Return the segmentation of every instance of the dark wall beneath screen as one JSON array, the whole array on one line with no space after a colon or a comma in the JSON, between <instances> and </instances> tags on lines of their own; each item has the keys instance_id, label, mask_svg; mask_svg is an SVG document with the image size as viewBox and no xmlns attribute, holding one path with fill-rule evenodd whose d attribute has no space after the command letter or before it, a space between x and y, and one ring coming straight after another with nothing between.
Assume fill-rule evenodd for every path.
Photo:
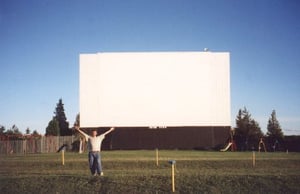
<instances>
[{"instance_id":1,"label":"dark wall beneath screen","mask_svg":"<svg viewBox=\"0 0 300 194\"><path fill-rule=\"evenodd\" d=\"M230 135L230 126L226 126L222 127L218 126L212 127L213 126L206 127L200 126L202 127L178 127L156 128L155 129L146 127L117 127L114 131L107 135L102 144L102 150L117 150L122 149L126 150L139 149L156 149L154 148L163 149L189 149L210 150L223 148ZM98 128L98 135L108 130L110 128ZM84 129L88 131L92 129Z\"/></svg>"}]
</instances>

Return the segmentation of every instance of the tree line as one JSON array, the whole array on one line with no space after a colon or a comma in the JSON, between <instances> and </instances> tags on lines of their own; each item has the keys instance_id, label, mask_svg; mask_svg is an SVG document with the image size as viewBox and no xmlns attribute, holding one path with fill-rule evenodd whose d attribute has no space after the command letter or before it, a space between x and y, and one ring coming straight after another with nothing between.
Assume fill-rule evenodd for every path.
<instances>
[{"instance_id":1,"label":"tree line","mask_svg":"<svg viewBox=\"0 0 300 194\"><path fill-rule=\"evenodd\" d=\"M236 126L234 130L233 138L237 147L241 151L246 150L257 149L259 141L263 138L269 146L276 146L283 145L284 139L284 135L278 120L277 119L275 110L273 110L270 117L268 121L267 130L266 134L263 133L257 121L252 118L250 113L245 106L243 109L239 109L238 113L236 117ZM48 124L45 131L45 135L58 136L69 136L75 133L74 132L73 129L69 127L69 123L67 120L62 99L59 99L54 112L54 115ZM10 129L6 130L5 127L0 125L0 134L13 135L22 135L17 126L13 125ZM78 114L75 121L74 125L80 126L79 114ZM31 132L29 128L26 129L26 134L30 134ZM36 130L31 133L34 135L39 135Z\"/></svg>"},{"instance_id":2,"label":"tree line","mask_svg":"<svg viewBox=\"0 0 300 194\"><path fill-rule=\"evenodd\" d=\"M0 136L1 134L10 135L14 135L18 136L19 135L23 135L22 133L16 125L14 124L11 128L7 129L4 126L0 125ZM35 130L31 132L32 131L28 128L27 127L25 134L28 135L41 135L36 131L38 130Z\"/></svg>"},{"instance_id":3,"label":"tree line","mask_svg":"<svg viewBox=\"0 0 300 194\"><path fill-rule=\"evenodd\" d=\"M72 128L69 127L69 123L66 116L62 99L59 99L58 103L56 105L55 112L54 110L54 115L50 121L49 121L48 125L45 130L45 135L48 136L48 135L55 136L69 136L73 134L74 133L72 129ZM13 125L10 129L6 129L4 126L0 125L0 135L6 135L18 137L23 135L22 133L16 125ZM28 135L40 135L35 129L32 133L29 128L27 128L25 134ZM79 125L79 113L76 118L75 124L78 123Z\"/></svg>"},{"instance_id":4,"label":"tree line","mask_svg":"<svg viewBox=\"0 0 300 194\"><path fill-rule=\"evenodd\" d=\"M276 116L276 112L277 111L273 110L270 117L268 121L267 130L266 134L263 133L258 123L251 116L251 115L245 106L244 109L239 109L238 114L236 118L236 128L234 129L234 133L233 137L237 147L241 151L258 149L261 139L267 145L269 150L272 149L283 149L284 141L284 135L282 129Z\"/></svg>"}]
</instances>

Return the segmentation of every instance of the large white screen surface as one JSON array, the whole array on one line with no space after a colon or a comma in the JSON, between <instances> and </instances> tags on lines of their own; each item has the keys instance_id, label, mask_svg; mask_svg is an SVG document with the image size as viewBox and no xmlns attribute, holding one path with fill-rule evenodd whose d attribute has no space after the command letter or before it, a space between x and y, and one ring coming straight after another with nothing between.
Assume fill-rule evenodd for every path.
<instances>
[{"instance_id":1,"label":"large white screen surface","mask_svg":"<svg viewBox=\"0 0 300 194\"><path fill-rule=\"evenodd\" d=\"M81 127L107 127L111 126L128 127L159 126L230 126L230 70L229 53L225 52L126 52L122 53L107 53L85 54L80 54L80 121Z\"/></svg>"}]
</instances>

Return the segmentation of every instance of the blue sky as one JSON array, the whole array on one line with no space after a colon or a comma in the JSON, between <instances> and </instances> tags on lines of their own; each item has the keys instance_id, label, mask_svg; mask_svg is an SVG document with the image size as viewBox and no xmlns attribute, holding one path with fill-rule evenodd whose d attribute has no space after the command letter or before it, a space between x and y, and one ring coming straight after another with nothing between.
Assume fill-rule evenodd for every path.
<instances>
[{"instance_id":1,"label":"blue sky","mask_svg":"<svg viewBox=\"0 0 300 194\"><path fill-rule=\"evenodd\" d=\"M277 117L285 134L300 134L300 11L300 2L296 0L209 0L126 0L88 1L48 0L25 1L19 0L0 0L0 70L1 74L0 91L0 124L9 129L14 123L23 133L28 126L31 131L36 130L44 135L48 123L52 118L58 99L63 99L67 119L72 126L79 111L79 53L88 53L123 51L203 51L204 47L216 52L221 51L230 52L231 58L231 116L233 127L239 109L246 107L265 133L272 110L276 110Z\"/></svg>"}]
</instances>

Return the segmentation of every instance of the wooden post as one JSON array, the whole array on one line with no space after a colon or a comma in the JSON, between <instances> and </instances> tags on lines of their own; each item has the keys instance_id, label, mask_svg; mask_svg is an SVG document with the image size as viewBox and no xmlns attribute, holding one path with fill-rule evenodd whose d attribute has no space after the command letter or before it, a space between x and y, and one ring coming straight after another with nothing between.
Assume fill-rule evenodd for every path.
<instances>
[{"instance_id":1,"label":"wooden post","mask_svg":"<svg viewBox=\"0 0 300 194\"><path fill-rule=\"evenodd\" d=\"M172 192L175 192L175 168L174 165L176 164L172 164Z\"/></svg>"},{"instance_id":2,"label":"wooden post","mask_svg":"<svg viewBox=\"0 0 300 194\"><path fill-rule=\"evenodd\" d=\"M83 142L81 138L78 139L80 139L79 143L80 141L79 146L79 152L80 154L83 153L83 148L82 150L83 144L82 146Z\"/></svg>"},{"instance_id":3,"label":"wooden post","mask_svg":"<svg viewBox=\"0 0 300 194\"><path fill-rule=\"evenodd\" d=\"M255 152L254 150L252 153L252 164L254 168L255 166L255 161L256 163L255 159L256 161Z\"/></svg>"},{"instance_id":4,"label":"wooden post","mask_svg":"<svg viewBox=\"0 0 300 194\"><path fill-rule=\"evenodd\" d=\"M66 164L65 163L64 154L64 148L62 151L62 165Z\"/></svg>"},{"instance_id":5,"label":"wooden post","mask_svg":"<svg viewBox=\"0 0 300 194\"><path fill-rule=\"evenodd\" d=\"M156 149L156 166L158 166L158 149Z\"/></svg>"},{"instance_id":6,"label":"wooden post","mask_svg":"<svg viewBox=\"0 0 300 194\"><path fill-rule=\"evenodd\" d=\"M174 160L170 160L169 162L171 165L171 172L172 186L172 192L175 192L175 165L176 161Z\"/></svg>"}]
</instances>

